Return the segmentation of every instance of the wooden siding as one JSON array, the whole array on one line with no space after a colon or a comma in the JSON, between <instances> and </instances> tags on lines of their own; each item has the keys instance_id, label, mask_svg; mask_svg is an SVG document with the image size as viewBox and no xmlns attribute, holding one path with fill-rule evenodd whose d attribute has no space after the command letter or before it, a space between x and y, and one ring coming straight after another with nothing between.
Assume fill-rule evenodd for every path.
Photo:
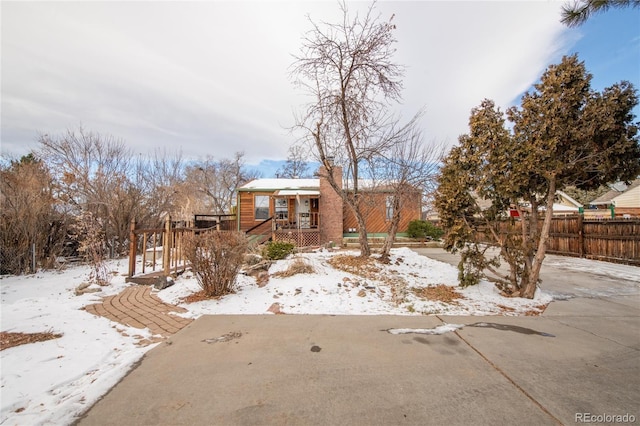
<instances>
[{"instance_id":1,"label":"wooden siding","mask_svg":"<svg viewBox=\"0 0 640 426\"><path fill-rule=\"evenodd\" d=\"M254 196L271 196L273 192L239 192L238 201L239 199L239 231L246 231L262 221L262 220L255 220L254 203ZM269 218L274 214L274 203L272 199L269 200Z\"/></svg>"},{"instance_id":2,"label":"wooden siding","mask_svg":"<svg viewBox=\"0 0 640 426\"><path fill-rule=\"evenodd\" d=\"M239 212L238 216L240 225L239 226L239 231L246 231L265 219L255 220L254 204L255 196L269 196L269 217L275 216L275 198L273 198L273 192L257 192L239 192ZM312 225L317 227L319 219L318 202L312 202L317 197L300 197L310 199L310 213L313 219ZM296 207L297 199L293 197L288 198L287 211L288 209L288 219L291 223L295 223L296 219Z\"/></svg>"},{"instance_id":3,"label":"wooden siding","mask_svg":"<svg viewBox=\"0 0 640 426\"><path fill-rule=\"evenodd\" d=\"M384 233L388 231L389 223L386 219L386 202L389 192L379 192L375 193L363 193L365 218L368 233ZM238 196L238 209L239 231L246 231L262 221L255 219L254 206L254 196L273 196L273 192L255 191L239 191ZM421 219L421 194L417 191L410 201L404 203L401 213L401 220L399 225L398 232L405 232L410 221ZM348 206L344 204L343 211L343 233L350 233L349 229L359 229L355 217ZM310 210L312 217L318 217L318 222L323 220L323 212L318 210L318 203L311 203ZM295 218L296 198L289 198L288 213L290 220ZM275 215L275 200L270 197L269 208L269 217Z\"/></svg>"},{"instance_id":4,"label":"wooden siding","mask_svg":"<svg viewBox=\"0 0 640 426\"><path fill-rule=\"evenodd\" d=\"M640 208L640 186L637 186L628 190L622 194L618 196L613 199L617 210L619 208Z\"/></svg>"},{"instance_id":5,"label":"wooden siding","mask_svg":"<svg viewBox=\"0 0 640 426\"><path fill-rule=\"evenodd\" d=\"M388 193L374 193L372 194L363 194L364 202L363 212L365 217L366 226L368 234L379 233L387 233L390 223L386 218L386 202ZM398 232L406 232L409 222L421 219L421 213L420 194L416 193L412 200L405 202L401 211L401 217ZM354 214L349 206L345 204L344 209L343 233L353 233L352 229L358 230L358 224Z\"/></svg>"}]
</instances>

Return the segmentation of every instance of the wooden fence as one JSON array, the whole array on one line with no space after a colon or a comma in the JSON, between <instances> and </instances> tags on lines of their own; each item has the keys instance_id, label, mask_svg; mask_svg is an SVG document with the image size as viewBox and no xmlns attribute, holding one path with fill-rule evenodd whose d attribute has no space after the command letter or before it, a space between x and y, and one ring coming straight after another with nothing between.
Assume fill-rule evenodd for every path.
<instances>
[{"instance_id":1,"label":"wooden fence","mask_svg":"<svg viewBox=\"0 0 640 426\"><path fill-rule=\"evenodd\" d=\"M554 217L551 224L547 246L547 253L579 257L640 266L640 219L586 219L579 215L574 216ZM519 219L501 222L496 232L503 235L508 234L516 236L521 234ZM476 236L478 241L492 244L494 240L486 227L481 227ZM544 218L540 218L539 225L541 226Z\"/></svg>"},{"instance_id":2,"label":"wooden fence","mask_svg":"<svg viewBox=\"0 0 640 426\"><path fill-rule=\"evenodd\" d=\"M554 218L551 225L549 242L547 248L548 253L581 257L623 263L640 266L640 219L607 219L599 220L585 219L579 215L562 218Z\"/></svg>"},{"instance_id":3,"label":"wooden fence","mask_svg":"<svg viewBox=\"0 0 640 426\"><path fill-rule=\"evenodd\" d=\"M155 273L166 276L175 275L185 270L187 266L187 261L185 257L184 244L185 235L210 231L223 231L232 230L235 223L235 216L229 215L217 215L212 227L202 229L203 224L212 223L208 220L198 223L196 227L184 227L178 226L168 217L163 228L137 229L135 221L131 221L130 232L129 261L128 277L133 277L136 273L136 265L137 257L141 254L142 260L140 274ZM200 219L201 215L197 215L196 220Z\"/></svg>"},{"instance_id":4,"label":"wooden fence","mask_svg":"<svg viewBox=\"0 0 640 426\"><path fill-rule=\"evenodd\" d=\"M135 221L131 221L130 233L129 262L128 277L133 277L136 273L136 263L139 253L142 257L141 274L145 274L151 272L158 272L166 276L177 274L186 268L186 260L184 256L183 244L185 232L193 232L193 228L177 227L173 226L170 218L166 219L164 228L137 229Z\"/></svg>"}]
</instances>

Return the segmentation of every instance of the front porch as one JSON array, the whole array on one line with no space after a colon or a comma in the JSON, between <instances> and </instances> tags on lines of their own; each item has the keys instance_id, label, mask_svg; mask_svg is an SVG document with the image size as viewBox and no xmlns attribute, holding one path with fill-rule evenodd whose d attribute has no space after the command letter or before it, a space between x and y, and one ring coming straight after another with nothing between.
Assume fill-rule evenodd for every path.
<instances>
[{"instance_id":1,"label":"front porch","mask_svg":"<svg viewBox=\"0 0 640 426\"><path fill-rule=\"evenodd\" d=\"M320 245L320 215L318 209L319 199L317 191L293 190L281 190L274 193L273 198L275 214L273 219L272 238L273 241L289 242L299 247L314 246Z\"/></svg>"}]
</instances>

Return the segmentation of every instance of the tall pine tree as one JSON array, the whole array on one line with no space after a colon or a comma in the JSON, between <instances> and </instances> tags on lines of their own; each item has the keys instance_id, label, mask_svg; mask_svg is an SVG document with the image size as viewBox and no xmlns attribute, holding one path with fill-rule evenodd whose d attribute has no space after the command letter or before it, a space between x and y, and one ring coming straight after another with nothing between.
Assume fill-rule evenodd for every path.
<instances>
[{"instance_id":1,"label":"tall pine tree","mask_svg":"<svg viewBox=\"0 0 640 426\"><path fill-rule=\"evenodd\" d=\"M475 284L482 276L493 280L505 294L533 298L544 258L553 212L556 190L571 186L584 190L591 190L609 182L634 179L640 172L640 148L638 144L638 123L634 122L633 108L638 104L638 96L629 82L617 83L601 92L593 91L590 86L591 75L587 73L583 63L574 55L563 58L560 64L550 66L542 76L534 91L523 96L521 106L509 109L506 116L513 124L511 131L506 127L503 113L488 99L473 110L470 119L470 133L460 137L458 146L451 150L441 172L436 205L447 233L445 240L446 248L451 251L461 251L460 280L462 285ZM519 211L518 219L507 219L506 212L511 208ZM502 261L510 265L508 274L500 273L497 268ZM489 249L480 240L498 248L497 254Z\"/></svg>"}]
</instances>

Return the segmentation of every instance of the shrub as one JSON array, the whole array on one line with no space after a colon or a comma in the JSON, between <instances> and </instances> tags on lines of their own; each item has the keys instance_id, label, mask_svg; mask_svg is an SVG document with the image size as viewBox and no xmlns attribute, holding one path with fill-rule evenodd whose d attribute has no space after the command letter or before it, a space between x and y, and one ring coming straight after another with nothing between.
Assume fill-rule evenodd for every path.
<instances>
[{"instance_id":1,"label":"shrub","mask_svg":"<svg viewBox=\"0 0 640 426\"><path fill-rule=\"evenodd\" d=\"M243 233L224 231L212 231L185 236L185 255L191 266L200 286L207 297L218 297L233 292L235 281L241 267L248 244L248 240Z\"/></svg>"},{"instance_id":2,"label":"shrub","mask_svg":"<svg viewBox=\"0 0 640 426\"><path fill-rule=\"evenodd\" d=\"M89 211L85 211L78 217L78 221L72 226L73 233L72 238L79 243L78 252L91 267L90 281L93 281L101 286L105 286L109 284L111 278L106 261L107 256L104 241L104 234L102 221Z\"/></svg>"},{"instance_id":3,"label":"shrub","mask_svg":"<svg viewBox=\"0 0 640 426\"><path fill-rule=\"evenodd\" d=\"M407 231L408 236L412 238L431 238L436 240L441 238L443 234L443 230L437 227L430 222L422 220L414 220L409 223Z\"/></svg>"},{"instance_id":4,"label":"shrub","mask_svg":"<svg viewBox=\"0 0 640 426\"><path fill-rule=\"evenodd\" d=\"M283 277L281 278L290 277L299 274L311 274L315 272L315 271L312 265L308 263L302 258L296 258L289 266L286 270L274 273L273 276L276 277Z\"/></svg>"},{"instance_id":5,"label":"shrub","mask_svg":"<svg viewBox=\"0 0 640 426\"><path fill-rule=\"evenodd\" d=\"M286 242L273 241L268 243L265 247L264 252L264 257L273 260L278 260L283 259L294 251L294 244Z\"/></svg>"}]
</instances>

